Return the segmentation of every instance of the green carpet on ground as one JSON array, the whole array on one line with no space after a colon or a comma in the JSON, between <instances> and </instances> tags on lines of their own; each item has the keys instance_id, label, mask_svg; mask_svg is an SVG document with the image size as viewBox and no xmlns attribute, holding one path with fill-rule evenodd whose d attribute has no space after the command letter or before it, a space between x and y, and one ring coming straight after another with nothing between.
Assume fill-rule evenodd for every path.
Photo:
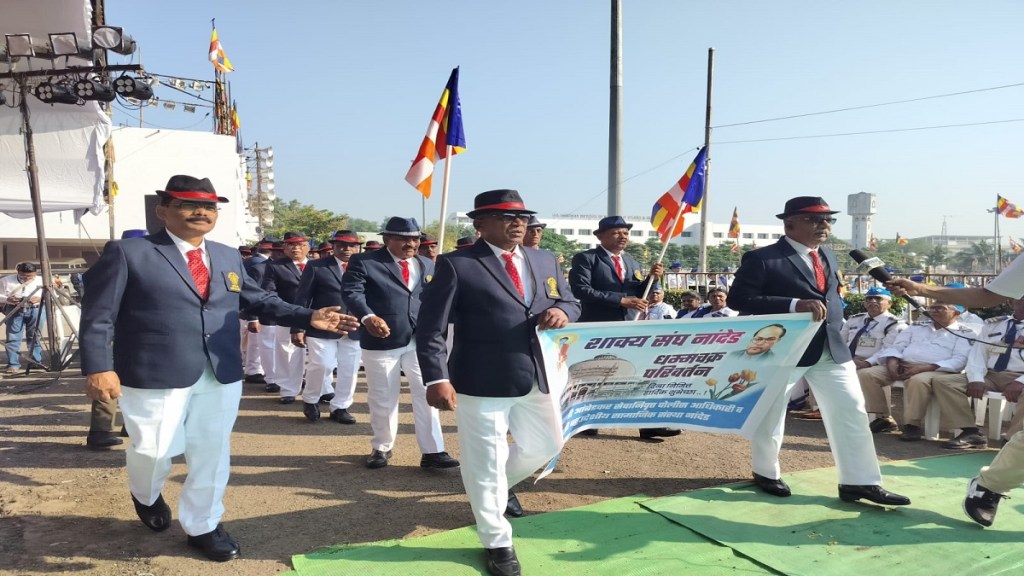
<instances>
[{"instance_id":1,"label":"green carpet on ground","mask_svg":"<svg viewBox=\"0 0 1024 576\"><path fill-rule=\"evenodd\" d=\"M961 510L968 480L994 457L994 450L898 462L882 466L886 489L911 497L913 503L910 507L885 508L857 503L844 503L836 499L837 482L834 468L785 475L794 493L782 504L753 490L749 483L707 489L645 501L641 505L781 573L792 575L876 575L925 576L964 574L983 576L1012 573L1020 575L1024 561L1020 548L1024 535L1024 517L1020 506L1004 500L993 527L984 529L971 521Z\"/></svg>"},{"instance_id":2,"label":"green carpet on ground","mask_svg":"<svg viewBox=\"0 0 1024 576\"><path fill-rule=\"evenodd\" d=\"M1020 573L1024 563L1019 544L1024 537L1024 507L1004 500L993 528L984 529L967 519L961 508L967 481L994 457L994 450L898 462L882 466L886 488L913 498L912 506L888 508L859 503L842 503L837 497L835 468L786 474L794 496L784 500L763 495L748 482L705 489L657 499L622 498L564 511L533 515L514 520L516 548L525 573L561 576L664 576L682 574L710 575L729 574L816 576L868 575L931 576L954 574L985 576ZM417 538L335 547L292 558L296 576L358 575L363 576L453 576L485 574L483 553L472 526Z\"/></svg>"},{"instance_id":3,"label":"green carpet on ground","mask_svg":"<svg viewBox=\"0 0 1024 576\"><path fill-rule=\"evenodd\" d=\"M569 510L533 515L511 521L515 531L516 549L525 574L544 574L554 576L665 576L686 573L706 575L732 574L765 575L773 573L721 546L642 508L637 502L641 497L616 499ZM337 547L292 557L295 575L304 576L356 575L363 576L450 576L486 574L483 552L473 526L416 538Z\"/></svg>"}]
</instances>

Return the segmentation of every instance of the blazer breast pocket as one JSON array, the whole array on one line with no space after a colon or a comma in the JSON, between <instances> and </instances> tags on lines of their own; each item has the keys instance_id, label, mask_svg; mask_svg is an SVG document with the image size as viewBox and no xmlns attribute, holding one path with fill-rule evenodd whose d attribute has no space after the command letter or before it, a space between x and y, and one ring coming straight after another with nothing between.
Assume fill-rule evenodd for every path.
<instances>
[{"instance_id":1,"label":"blazer breast pocket","mask_svg":"<svg viewBox=\"0 0 1024 576\"><path fill-rule=\"evenodd\" d=\"M241 292L242 288L241 289L242 280L241 276L235 271L223 272L223 277L226 289L231 292Z\"/></svg>"}]
</instances>

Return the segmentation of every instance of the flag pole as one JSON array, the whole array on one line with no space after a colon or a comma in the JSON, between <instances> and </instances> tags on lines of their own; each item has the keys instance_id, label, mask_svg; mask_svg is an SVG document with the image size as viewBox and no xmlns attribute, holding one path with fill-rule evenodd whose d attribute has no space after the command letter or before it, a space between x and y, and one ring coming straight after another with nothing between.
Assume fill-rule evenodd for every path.
<instances>
[{"instance_id":1,"label":"flag pole","mask_svg":"<svg viewBox=\"0 0 1024 576\"><path fill-rule=\"evenodd\" d=\"M706 103L705 138L704 144L706 153L705 161L704 186L701 203L701 232L699 252L698 272L707 273L707 242L708 232L707 228L708 220L708 184L709 174L712 107L712 96L713 80L714 48L708 48ZM705 286L707 286L707 275L705 274Z\"/></svg>"},{"instance_id":2,"label":"flag pole","mask_svg":"<svg viewBox=\"0 0 1024 576\"><path fill-rule=\"evenodd\" d=\"M683 214L683 209L682 202L680 202L677 212L669 229L669 234L663 240L663 244L660 252L655 264L661 264L667 252L668 247L674 234L676 228ZM645 283L645 288L641 299L646 301L653 286L653 280L649 275ZM641 315L637 314L635 320L639 320Z\"/></svg>"},{"instance_id":3,"label":"flag pole","mask_svg":"<svg viewBox=\"0 0 1024 576\"><path fill-rule=\"evenodd\" d=\"M452 145L446 145L446 155L441 198L440 215L440 220L438 236L439 251L444 249L444 241L446 222L446 215L450 176L450 172L452 153Z\"/></svg>"}]
</instances>

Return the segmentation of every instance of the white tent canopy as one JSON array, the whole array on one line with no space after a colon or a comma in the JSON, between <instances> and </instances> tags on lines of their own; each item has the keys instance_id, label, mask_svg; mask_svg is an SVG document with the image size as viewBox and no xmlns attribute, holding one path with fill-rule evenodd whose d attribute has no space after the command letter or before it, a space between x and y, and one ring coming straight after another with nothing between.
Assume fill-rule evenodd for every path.
<instances>
[{"instance_id":1,"label":"white tent canopy","mask_svg":"<svg viewBox=\"0 0 1024 576\"><path fill-rule=\"evenodd\" d=\"M87 210L97 213L103 210L103 146L110 134L111 124L96 102L88 102L83 106L62 104L48 105L29 95L28 101L43 212ZM45 46L51 33L75 32L80 48L91 47L91 8L88 0L5 0L0 21L0 34L31 34L35 46ZM31 218L32 212L27 173L27 164L21 112L14 104L20 101L14 81L3 79L0 85L8 104L0 107L0 211L12 217ZM14 61L13 72L90 65L88 61L76 58L51 60L43 58L22 58ZM5 56L0 63L0 72L11 72Z\"/></svg>"}]
</instances>

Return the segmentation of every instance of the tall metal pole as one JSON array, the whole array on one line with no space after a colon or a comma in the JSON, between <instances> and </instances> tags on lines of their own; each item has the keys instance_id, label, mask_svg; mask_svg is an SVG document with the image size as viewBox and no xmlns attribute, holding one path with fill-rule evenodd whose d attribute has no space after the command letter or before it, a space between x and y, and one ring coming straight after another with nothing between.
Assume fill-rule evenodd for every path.
<instances>
[{"instance_id":1,"label":"tall metal pole","mask_svg":"<svg viewBox=\"0 0 1024 576\"><path fill-rule=\"evenodd\" d=\"M999 223L999 214L998 209L994 209L994 221L993 266L993 272L998 275L1001 270L1002 257L1001 238Z\"/></svg>"},{"instance_id":2,"label":"tall metal pole","mask_svg":"<svg viewBox=\"0 0 1024 576\"><path fill-rule=\"evenodd\" d=\"M22 117L22 127L25 145L30 197L35 221L40 260L43 289L41 300L42 308L46 316L47 335L50 343L50 370L60 370L60 352L55 330L55 322L59 320L55 314L53 298L53 278L48 254L39 187L39 179L36 161L33 136L28 105L28 84L26 78L16 78L20 92L20 101L19 106ZM34 334L29 338L29 350L31 351ZM42 320L41 315L33 332L38 329L38 322Z\"/></svg>"},{"instance_id":3,"label":"tall metal pole","mask_svg":"<svg viewBox=\"0 0 1024 576\"><path fill-rule=\"evenodd\" d=\"M266 236L264 228L263 192L262 177L262 163L261 150L256 142L254 149L256 162L256 192L257 210L259 233L262 238Z\"/></svg>"},{"instance_id":4,"label":"tall metal pole","mask_svg":"<svg viewBox=\"0 0 1024 576\"><path fill-rule=\"evenodd\" d=\"M711 154L710 147L712 112L713 69L714 61L714 48L709 48L708 52L705 131L704 145L706 152L706 162L703 194L701 204L701 236L700 241L698 271L703 273L708 271L707 266L708 214L709 210L708 193L708 185L710 173Z\"/></svg>"},{"instance_id":5,"label":"tall metal pole","mask_svg":"<svg viewBox=\"0 0 1024 576\"><path fill-rule=\"evenodd\" d=\"M621 0L611 0L611 47L610 72L609 150L608 179L608 215L622 215L621 186L621 133L622 123L621 119L622 71L622 39Z\"/></svg>"}]
</instances>

